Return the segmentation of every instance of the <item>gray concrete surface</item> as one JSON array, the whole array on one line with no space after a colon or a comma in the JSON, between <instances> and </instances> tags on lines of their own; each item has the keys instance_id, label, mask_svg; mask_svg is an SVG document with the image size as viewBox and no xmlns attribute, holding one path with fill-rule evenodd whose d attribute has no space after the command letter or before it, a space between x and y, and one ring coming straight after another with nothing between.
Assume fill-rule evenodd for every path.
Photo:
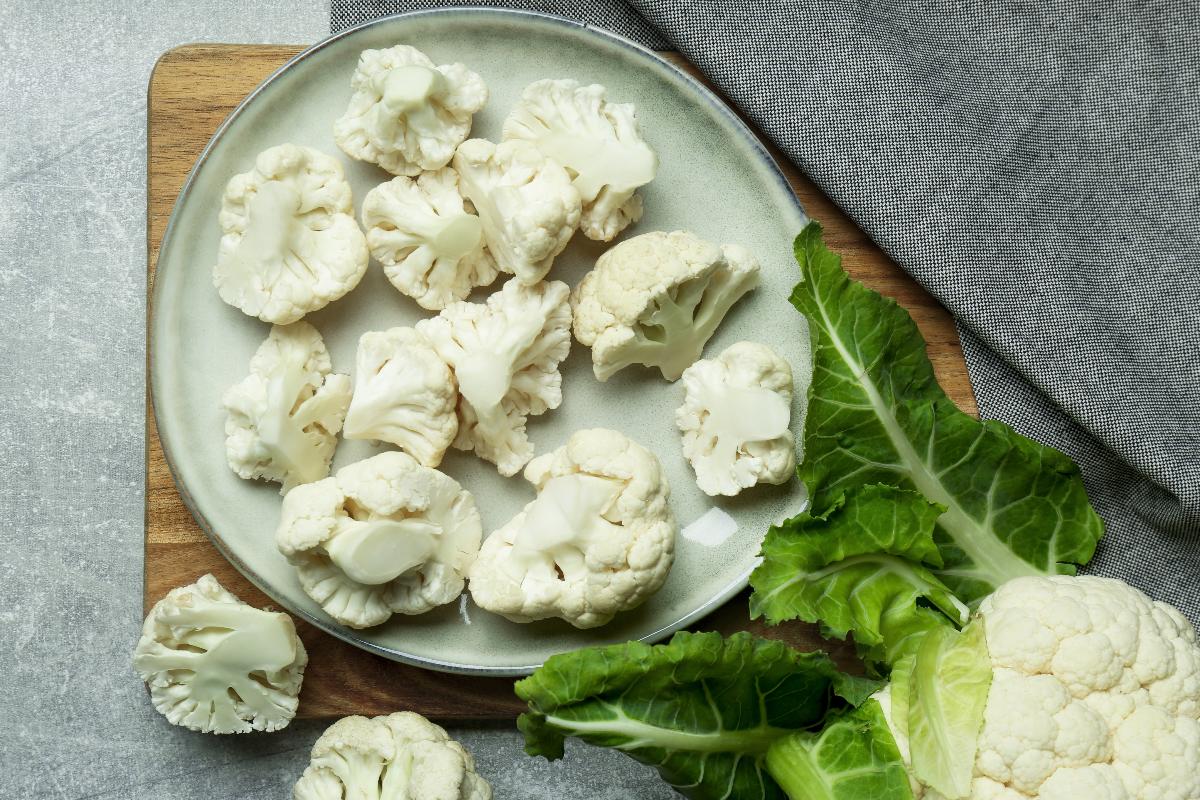
<instances>
[{"instance_id":1,"label":"gray concrete surface","mask_svg":"<svg viewBox=\"0 0 1200 800\"><path fill-rule=\"evenodd\" d=\"M312 42L328 31L328 8L317 0L50 2L0 2L0 471L0 798L187 800L286 798L322 725L298 724L279 734L211 738L172 727L153 711L128 662L140 623L143 453L145 91L152 64L162 51L189 41ZM578 746L556 765L523 756L516 731L457 730L502 798L586 797L590 800L650 800L672 796L649 771L616 754Z\"/></svg>"}]
</instances>

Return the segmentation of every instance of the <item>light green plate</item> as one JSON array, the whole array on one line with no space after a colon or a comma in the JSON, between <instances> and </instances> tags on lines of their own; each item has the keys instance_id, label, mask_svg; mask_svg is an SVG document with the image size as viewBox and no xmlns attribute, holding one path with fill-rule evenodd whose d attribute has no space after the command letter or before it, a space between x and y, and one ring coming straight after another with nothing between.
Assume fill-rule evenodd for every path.
<instances>
[{"instance_id":1,"label":"light green plate","mask_svg":"<svg viewBox=\"0 0 1200 800\"><path fill-rule=\"evenodd\" d=\"M753 134L712 93L649 51L608 33L552 17L495 10L445 10L387 18L330 38L296 57L255 91L219 130L193 170L174 211L160 254L151 321L151 375L159 433L184 500L223 554L253 582L287 609L347 641L396 660L448 671L503 675L526 674L553 654L587 645L662 637L710 612L744 586L766 527L802 507L802 490L797 481L786 487L759 487L721 505L738 523L738 531L718 547L679 537L675 566L664 588L646 604L599 629L579 631L557 621L518 626L468 603L454 604L419 617L398 617L372 630L354 631L334 623L303 593L292 569L272 544L280 503L277 485L239 480L225 464L221 394L246 374L250 357L270 328L221 301L210 280L219 238L217 216L223 189L230 177L251 167L257 152L286 141L307 145L342 158L358 205L368 190L389 178L381 169L347 159L334 144L330 127L349 102L351 75L361 50L406 43L425 51L436 63L463 62L482 75L492 93L488 107L475 118L473 136L497 139L504 119L526 84L542 78L569 78L606 85L613 100L635 103L645 137L661 156L660 175L644 192L646 215L621 238L653 230L689 229L712 241L740 243L755 252L764 264L762 286L736 306L705 351L708 356L743 338L768 343L791 361L797 373L797 395L803 397L809 377L807 328L786 300L797 278L790 242L806 219L779 170ZM672 419L683 389L642 368L629 368L604 385L593 379L588 350L576 343L564 368L564 405L530 421L529 431L539 453L559 446L575 429L614 427L657 453L669 474L674 512L684 527L714 506L697 488ZM427 313L392 288L374 262L351 294L307 318L324 334L338 372L352 372L357 338L365 331L412 324ZM531 487L520 478L502 479L491 464L452 450L442 468L476 495L486 533L496 529L534 497ZM576 284L605 248L578 235L555 265L549 277ZM336 454L335 469L381 451L367 443L342 441Z\"/></svg>"}]
</instances>

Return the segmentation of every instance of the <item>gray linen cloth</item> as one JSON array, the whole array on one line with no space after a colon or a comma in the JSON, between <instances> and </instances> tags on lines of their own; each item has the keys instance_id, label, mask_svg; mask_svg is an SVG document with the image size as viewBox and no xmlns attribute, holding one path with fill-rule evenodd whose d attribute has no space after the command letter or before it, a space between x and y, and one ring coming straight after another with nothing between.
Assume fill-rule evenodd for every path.
<instances>
[{"instance_id":1,"label":"gray linen cloth","mask_svg":"<svg viewBox=\"0 0 1200 800\"><path fill-rule=\"evenodd\" d=\"M957 319L980 412L1069 454L1081 465L1089 494L1109 529L1089 572L1123 578L1200 622L1200 46L1200 6L1192 2L1123 3L1037 0L1023 4L924 0L812 0L680 0L483 2L467 3L542 10L613 30L653 48L668 44L684 54L895 260L946 306ZM385 14L457 3L332 0L333 31Z\"/></svg>"}]
</instances>

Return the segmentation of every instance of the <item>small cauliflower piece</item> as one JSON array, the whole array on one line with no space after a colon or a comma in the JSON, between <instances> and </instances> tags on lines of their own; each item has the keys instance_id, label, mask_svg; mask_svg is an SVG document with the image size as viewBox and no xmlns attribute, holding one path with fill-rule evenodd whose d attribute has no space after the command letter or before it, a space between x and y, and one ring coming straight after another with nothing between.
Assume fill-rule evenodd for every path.
<instances>
[{"instance_id":1,"label":"small cauliflower piece","mask_svg":"<svg viewBox=\"0 0 1200 800\"><path fill-rule=\"evenodd\" d=\"M668 503L670 492L660 463L653 454L614 430L594 429L575 432L563 447L534 459L525 470L525 478L538 490L538 497L513 519L487 538L469 575L470 592L477 605L518 623L558 617L581 629L603 626L617 613L638 607L664 584L672 564L677 524Z\"/></svg>"},{"instance_id":2,"label":"small cauliflower piece","mask_svg":"<svg viewBox=\"0 0 1200 800\"><path fill-rule=\"evenodd\" d=\"M456 414L457 384L450 369L424 337L414 329L397 327L383 332L367 332L360 337L357 351L354 393L345 419L344 438L386 441L405 451L425 467L437 467L458 431L458 422Z\"/></svg>"},{"instance_id":3,"label":"small cauliflower piece","mask_svg":"<svg viewBox=\"0 0 1200 800\"><path fill-rule=\"evenodd\" d=\"M518 140L495 144L485 140L473 139L461 144L452 162L459 175L461 192L473 205L482 223L486 245L500 270L513 275L523 284L532 285L542 280L549 271L555 258L566 247L580 220L581 198L564 167L542 155L532 144Z\"/></svg>"},{"instance_id":4,"label":"small cauliflower piece","mask_svg":"<svg viewBox=\"0 0 1200 800\"><path fill-rule=\"evenodd\" d=\"M526 87L519 103L506 120L503 127L503 139L528 141L567 170L582 199L581 231L590 239L608 241L642 216L642 200L637 190L654 179L658 165L657 156L641 137L633 104L608 103L606 88L596 84L584 86L573 80L540 80Z\"/></svg>"},{"instance_id":5,"label":"small cauliflower piece","mask_svg":"<svg viewBox=\"0 0 1200 800\"><path fill-rule=\"evenodd\" d=\"M359 283L369 262L366 239L353 216L351 189L337 160L311 148L284 143L258 155L254 169L231 178L225 192L219 217L222 234L213 279L222 299L247 314L273 324L289 324L345 295Z\"/></svg>"},{"instance_id":6,"label":"small cauliflower piece","mask_svg":"<svg viewBox=\"0 0 1200 800\"><path fill-rule=\"evenodd\" d=\"M422 173L418 178L398 177L371 190L364 199L362 215L371 254L381 263L389 280L398 290L429 310L441 310L452 301L464 299L474 287L492 284L499 272L485 245L482 222L459 192L457 173L449 166L436 171Z\"/></svg>"},{"instance_id":7,"label":"small cauliflower piece","mask_svg":"<svg viewBox=\"0 0 1200 800\"><path fill-rule=\"evenodd\" d=\"M302 588L335 620L354 629L382 624L395 613L415 616L455 600L463 591L465 574L478 553L482 532L479 514L472 496L448 475L422 466L406 453L389 451L342 468L333 477L299 487L285 496L275 540L279 550L297 569Z\"/></svg>"},{"instance_id":8,"label":"small cauliflower piece","mask_svg":"<svg viewBox=\"0 0 1200 800\"><path fill-rule=\"evenodd\" d=\"M733 304L758 285L759 263L748 250L736 245L715 246L686 231L652 232L626 240L605 252L572 293L575 338L591 348L595 376L602 382L632 363L658 368L666 379L674 382L701 354L704 347Z\"/></svg>"},{"instance_id":9,"label":"small cauliflower piece","mask_svg":"<svg viewBox=\"0 0 1200 800\"><path fill-rule=\"evenodd\" d=\"M334 123L334 138L339 147L352 158L373 163L396 175L416 176L422 171L439 169L449 163L456 149L469 135L472 118L487 102L488 90L481 77L462 64L436 65L421 51L407 45L397 45L387 49L362 51L351 82L353 93L347 112Z\"/></svg>"},{"instance_id":10,"label":"small cauliflower piece","mask_svg":"<svg viewBox=\"0 0 1200 800\"><path fill-rule=\"evenodd\" d=\"M228 415L225 428L227 457L230 468L245 480L258 478L281 483L281 495L294 487L326 477L336 445L336 434L340 430L351 399L351 383L348 375L333 374L329 354L317 329L304 321L285 326L275 326L250 361L250 375L226 391L222 401Z\"/></svg>"},{"instance_id":11,"label":"small cauliflower piece","mask_svg":"<svg viewBox=\"0 0 1200 800\"><path fill-rule=\"evenodd\" d=\"M448 306L438 317L417 322L417 328L455 372L461 396L458 408L460 427L454 447L471 451L496 464L501 475L515 475L533 455L533 446L526 434L526 418L558 407L562 400L560 364L569 354L571 314L566 283L544 282L529 287L512 278L483 304L461 301Z\"/></svg>"},{"instance_id":12,"label":"small cauliflower piece","mask_svg":"<svg viewBox=\"0 0 1200 800\"><path fill-rule=\"evenodd\" d=\"M717 358L697 361L682 373L686 401L676 412L676 423L682 435L684 453L694 468L699 488L710 496L722 495L731 496L759 483L783 484L792 478L796 464L794 440L790 431L793 380L790 365L767 346L752 342L739 342L726 349Z\"/></svg>"},{"instance_id":13,"label":"small cauliflower piece","mask_svg":"<svg viewBox=\"0 0 1200 800\"><path fill-rule=\"evenodd\" d=\"M149 686L153 706L173 724L204 733L228 734L279 730L287 726L296 713L307 655L289 615L252 608L222 587L210 573L191 585L173 589L149 611L134 656L134 669Z\"/></svg>"},{"instance_id":14,"label":"small cauliflower piece","mask_svg":"<svg viewBox=\"0 0 1200 800\"><path fill-rule=\"evenodd\" d=\"M352 716L338 720L326 730L313 746L310 763L294 787L294 800L491 800L491 786L476 773L473 757L441 727L412 712L399 712L390 715L371 718Z\"/></svg>"}]
</instances>

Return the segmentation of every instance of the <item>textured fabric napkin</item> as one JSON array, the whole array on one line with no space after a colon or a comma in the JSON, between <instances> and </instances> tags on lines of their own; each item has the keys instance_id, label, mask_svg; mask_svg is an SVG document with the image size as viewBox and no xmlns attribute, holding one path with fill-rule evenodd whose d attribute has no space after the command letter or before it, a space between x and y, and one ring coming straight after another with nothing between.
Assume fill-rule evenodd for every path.
<instances>
[{"instance_id":1,"label":"textured fabric napkin","mask_svg":"<svg viewBox=\"0 0 1200 800\"><path fill-rule=\"evenodd\" d=\"M1200 624L1200 99L1200 8L1189 2L1098 3L1074 0L995 4L946 0L790 0L683 0L479 2L466 3L542 10L610 29L649 46L679 49L882 247L956 316L981 413L1066 452L1081 465L1091 498L1109 529L1089 572L1122 577L1157 598L1169 600ZM451 5L445 2L332 0L333 31L392 12Z\"/></svg>"}]
</instances>

